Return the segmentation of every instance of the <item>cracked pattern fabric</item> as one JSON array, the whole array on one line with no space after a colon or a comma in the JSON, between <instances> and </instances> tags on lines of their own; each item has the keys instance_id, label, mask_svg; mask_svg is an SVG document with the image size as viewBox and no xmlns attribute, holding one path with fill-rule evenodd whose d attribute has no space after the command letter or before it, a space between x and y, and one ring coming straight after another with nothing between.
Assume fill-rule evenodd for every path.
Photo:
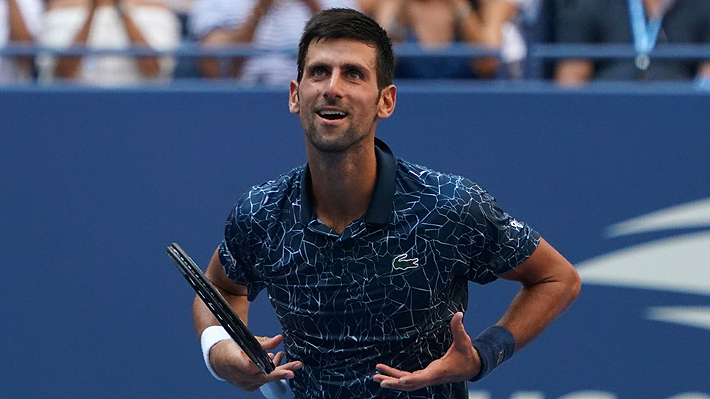
<instances>
[{"instance_id":1,"label":"cracked pattern fabric","mask_svg":"<svg viewBox=\"0 0 710 399\"><path fill-rule=\"evenodd\" d=\"M419 370L445 354L452 342L449 322L455 312L466 310L468 302L468 281L484 284L495 280L499 274L511 270L532 254L539 242L539 235L527 225L516 220L498 208L493 197L477 185L459 176L439 173L392 157L394 194L389 200L391 211L387 223L372 223L365 217L352 223L340 235L319 222L315 215L309 220L302 220L302 206L310 206L301 197L307 195L307 167L299 167L273 181L254 187L240 199L227 221L224 240L220 247L220 258L230 279L247 287L249 301L265 288L283 328L284 346L289 360L302 360L303 367L290 382L295 398L467 398L466 383L439 385L411 392L402 392L384 389L371 379L379 362L407 371ZM378 161L378 179L382 177ZM373 197L371 207L379 201Z\"/></svg>"}]
</instances>

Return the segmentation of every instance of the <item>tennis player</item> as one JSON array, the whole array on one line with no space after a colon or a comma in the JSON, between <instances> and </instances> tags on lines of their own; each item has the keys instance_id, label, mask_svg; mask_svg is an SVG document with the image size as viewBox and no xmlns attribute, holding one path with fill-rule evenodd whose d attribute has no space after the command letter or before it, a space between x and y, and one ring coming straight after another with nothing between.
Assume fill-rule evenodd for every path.
<instances>
[{"instance_id":1,"label":"tennis player","mask_svg":"<svg viewBox=\"0 0 710 399\"><path fill-rule=\"evenodd\" d=\"M307 163L273 180L252 188L240 199L226 222L225 236L205 272L246 323L249 304L265 288L282 326L282 335L260 339L265 349L272 350L282 341L286 352L273 355L278 368L268 376L261 373L226 335L200 299L194 301L194 319L209 370L217 377L251 392L266 383L287 378L295 398L467 398L466 381L478 381L541 333L577 296L581 283L575 269L532 228L501 210L487 192L463 177L439 173L395 157L386 144L375 138L376 123L394 113L397 89L392 83L394 53L385 31L373 20L354 10L332 9L317 14L308 22L299 46L298 79L290 83L289 110L299 116L305 135ZM484 284L500 278L521 282L522 288L498 323L471 340L461 321L468 305L468 281Z\"/></svg>"}]
</instances>

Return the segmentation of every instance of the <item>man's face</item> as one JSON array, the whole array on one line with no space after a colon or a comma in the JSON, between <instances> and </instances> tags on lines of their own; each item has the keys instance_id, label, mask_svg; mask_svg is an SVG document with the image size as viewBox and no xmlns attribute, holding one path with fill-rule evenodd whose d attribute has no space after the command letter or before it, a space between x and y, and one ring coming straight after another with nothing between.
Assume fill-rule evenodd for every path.
<instances>
[{"instance_id":1,"label":"man's face","mask_svg":"<svg viewBox=\"0 0 710 399\"><path fill-rule=\"evenodd\" d=\"M342 152L374 133L377 120L387 118L394 109L396 89L392 84L380 92L378 88L376 70L377 56L375 48L365 43L347 39L313 41L309 46L303 68L303 75L300 82L292 81L290 87L289 108L292 113L300 115L300 120L309 143L318 150L324 152Z\"/></svg>"}]
</instances>

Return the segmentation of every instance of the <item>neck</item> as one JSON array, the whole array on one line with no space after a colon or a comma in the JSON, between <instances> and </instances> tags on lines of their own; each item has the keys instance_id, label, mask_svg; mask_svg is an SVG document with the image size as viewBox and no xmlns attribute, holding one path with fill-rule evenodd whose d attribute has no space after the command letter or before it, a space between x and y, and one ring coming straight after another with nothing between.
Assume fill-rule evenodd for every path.
<instances>
[{"instance_id":1,"label":"neck","mask_svg":"<svg viewBox=\"0 0 710 399\"><path fill-rule=\"evenodd\" d=\"M374 148L374 138L367 143L363 143L342 153L322 153L310 147L307 150L312 186L312 205L320 221L333 230L340 234L352 222L363 216L367 210L375 187L377 166Z\"/></svg>"}]
</instances>

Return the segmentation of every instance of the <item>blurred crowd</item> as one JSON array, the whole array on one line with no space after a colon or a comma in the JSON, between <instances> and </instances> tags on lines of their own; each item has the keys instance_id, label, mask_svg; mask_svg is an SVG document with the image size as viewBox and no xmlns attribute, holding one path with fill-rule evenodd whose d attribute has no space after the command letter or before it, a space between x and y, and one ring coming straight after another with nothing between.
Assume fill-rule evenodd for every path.
<instances>
[{"instance_id":1,"label":"blurred crowd","mask_svg":"<svg viewBox=\"0 0 710 399\"><path fill-rule=\"evenodd\" d=\"M424 57L410 56L397 59L395 79L500 79L551 78L565 86L576 86L591 80L691 80L710 76L710 61L701 59L656 59L648 56L655 47L665 44L710 44L710 0L0 0L0 48L31 46L60 50L82 49L103 50L97 53L76 52L60 54L44 51L0 56L0 83L65 81L101 85L118 85L164 82L180 78L191 78L283 86L296 77L295 52L303 27L312 14L326 8L343 7L358 9L376 19L388 32L396 44L415 44L434 53ZM527 50L535 43L593 44L599 43L633 45L638 56L612 59L560 59L553 62L532 62ZM245 56L176 56L174 50L191 47L216 51L247 45L261 53ZM474 58L435 53L457 44L472 45L490 52ZM146 50L126 55L115 50Z\"/></svg>"}]
</instances>

